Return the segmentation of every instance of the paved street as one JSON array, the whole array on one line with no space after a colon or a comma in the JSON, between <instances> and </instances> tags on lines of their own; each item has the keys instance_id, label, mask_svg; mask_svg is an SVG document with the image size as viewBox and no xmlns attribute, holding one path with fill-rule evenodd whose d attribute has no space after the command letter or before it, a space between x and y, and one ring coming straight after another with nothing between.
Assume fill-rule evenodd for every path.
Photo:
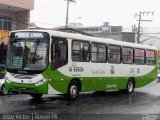
<instances>
[{"instance_id":1,"label":"paved street","mask_svg":"<svg viewBox=\"0 0 160 120\"><path fill-rule=\"evenodd\" d=\"M78 115L84 115L83 117L86 115L92 115L92 117L95 115L99 115L104 114L103 118L107 115L111 117L118 117L120 114L123 120L123 115L127 115L130 114L130 116L135 116L140 114L144 115L145 114L159 114L160 112L160 83L155 83L155 82L145 87L137 89L135 91L132 95L128 95L123 93L118 92L96 93L89 93L81 94L77 100L70 102L72 101L66 101L62 96L58 96L44 95L41 100L37 101L33 99L28 95L22 95L18 94L16 95L12 95L0 96L0 113L3 114L51 114L55 115L56 119L58 114L64 116L63 120L69 117L69 119L74 118ZM140 118L143 116L139 116Z\"/></svg>"}]
</instances>

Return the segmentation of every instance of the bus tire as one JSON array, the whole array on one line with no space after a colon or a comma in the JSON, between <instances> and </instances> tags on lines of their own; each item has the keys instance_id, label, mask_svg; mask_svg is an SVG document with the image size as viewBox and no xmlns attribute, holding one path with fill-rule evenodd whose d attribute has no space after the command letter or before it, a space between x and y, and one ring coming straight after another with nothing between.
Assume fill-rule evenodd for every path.
<instances>
[{"instance_id":1,"label":"bus tire","mask_svg":"<svg viewBox=\"0 0 160 120\"><path fill-rule=\"evenodd\" d=\"M8 93L8 91L6 89L4 83L1 88L1 92L0 90L1 94L2 95L7 95Z\"/></svg>"},{"instance_id":2,"label":"bus tire","mask_svg":"<svg viewBox=\"0 0 160 120\"><path fill-rule=\"evenodd\" d=\"M41 98L43 94L36 93L32 93L31 95L30 93L31 97L33 97L35 99L40 99Z\"/></svg>"},{"instance_id":3,"label":"bus tire","mask_svg":"<svg viewBox=\"0 0 160 120\"><path fill-rule=\"evenodd\" d=\"M65 93L65 98L68 100L74 100L79 96L80 86L78 82L76 81L72 81L69 85L68 90L66 95Z\"/></svg>"},{"instance_id":4,"label":"bus tire","mask_svg":"<svg viewBox=\"0 0 160 120\"><path fill-rule=\"evenodd\" d=\"M135 85L134 80L130 79L129 80L126 87L126 93L131 94L134 92Z\"/></svg>"}]
</instances>

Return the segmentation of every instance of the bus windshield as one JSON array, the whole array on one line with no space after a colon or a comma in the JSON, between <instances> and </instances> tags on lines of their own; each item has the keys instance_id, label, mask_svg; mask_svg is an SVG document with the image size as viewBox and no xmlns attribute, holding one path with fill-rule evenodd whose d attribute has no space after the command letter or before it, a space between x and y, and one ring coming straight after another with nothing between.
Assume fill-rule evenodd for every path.
<instances>
[{"instance_id":1,"label":"bus windshield","mask_svg":"<svg viewBox=\"0 0 160 120\"><path fill-rule=\"evenodd\" d=\"M10 41L9 45L8 45L7 62L7 68L12 69L29 70L43 70L47 68L48 62L47 50L48 46L48 42L38 39L36 40L20 40Z\"/></svg>"}]
</instances>

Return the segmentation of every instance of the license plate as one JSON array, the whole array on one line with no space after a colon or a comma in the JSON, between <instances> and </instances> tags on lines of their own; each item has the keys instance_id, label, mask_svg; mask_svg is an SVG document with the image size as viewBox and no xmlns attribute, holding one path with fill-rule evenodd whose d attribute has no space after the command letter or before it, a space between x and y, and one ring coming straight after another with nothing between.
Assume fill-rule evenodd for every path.
<instances>
[{"instance_id":1,"label":"license plate","mask_svg":"<svg viewBox=\"0 0 160 120\"><path fill-rule=\"evenodd\" d=\"M26 89L28 88L19 88L19 90L24 91L28 90Z\"/></svg>"}]
</instances>

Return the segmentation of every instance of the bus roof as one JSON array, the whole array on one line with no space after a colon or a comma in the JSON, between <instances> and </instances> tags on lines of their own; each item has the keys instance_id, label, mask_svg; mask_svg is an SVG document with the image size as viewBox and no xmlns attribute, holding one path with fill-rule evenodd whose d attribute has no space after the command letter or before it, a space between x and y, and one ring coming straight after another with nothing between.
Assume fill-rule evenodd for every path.
<instances>
[{"instance_id":1,"label":"bus roof","mask_svg":"<svg viewBox=\"0 0 160 120\"><path fill-rule=\"evenodd\" d=\"M133 43L127 42L116 40L111 39L107 38L102 38L90 36L84 35L77 33L72 33L66 32L55 30L41 30L37 29L39 30L35 29L37 30L24 30L10 31L13 32L23 32L28 31L33 32L31 31L36 32L36 31L41 32L46 32L50 34L50 36L64 37L67 38L80 40L93 42L102 43L116 45L129 47L138 48L149 49L154 50L158 50L158 48L154 46L145 45Z\"/></svg>"}]
</instances>

